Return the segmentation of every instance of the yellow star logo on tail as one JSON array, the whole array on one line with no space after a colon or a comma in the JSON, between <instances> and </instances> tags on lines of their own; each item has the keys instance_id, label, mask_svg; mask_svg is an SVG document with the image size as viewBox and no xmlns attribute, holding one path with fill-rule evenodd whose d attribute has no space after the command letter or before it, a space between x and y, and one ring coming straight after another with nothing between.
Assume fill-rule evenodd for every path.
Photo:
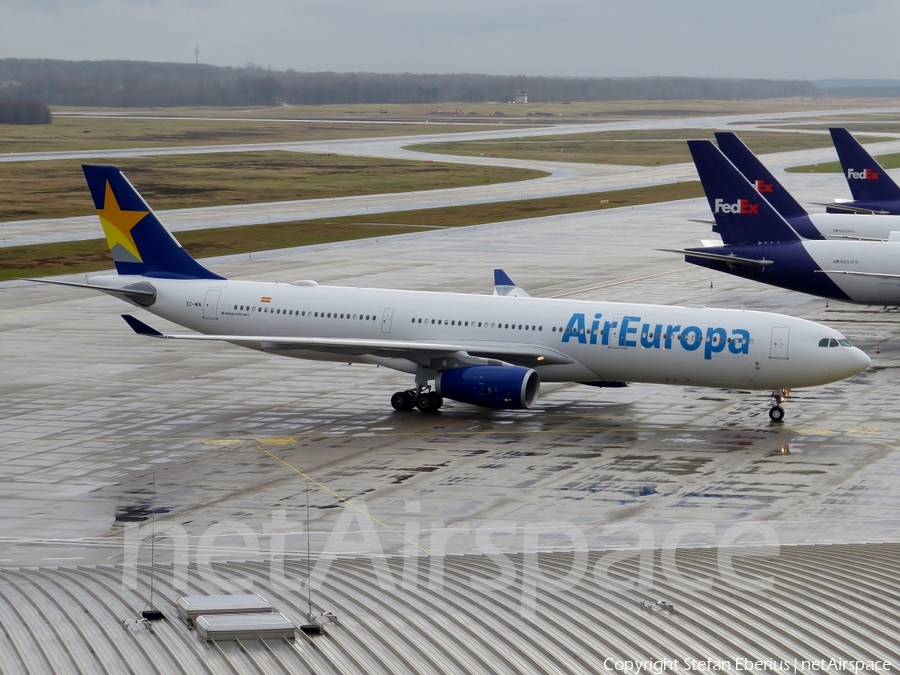
<instances>
[{"instance_id":1,"label":"yellow star logo on tail","mask_svg":"<svg viewBox=\"0 0 900 675\"><path fill-rule=\"evenodd\" d=\"M143 261L131 233L132 228L146 216L149 211L124 211L120 209L112 190L110 183L107 180L103 209L97 210L109 248L112 252L117 244L135 257L138 262Z\"/></svg>"}]
</instances>

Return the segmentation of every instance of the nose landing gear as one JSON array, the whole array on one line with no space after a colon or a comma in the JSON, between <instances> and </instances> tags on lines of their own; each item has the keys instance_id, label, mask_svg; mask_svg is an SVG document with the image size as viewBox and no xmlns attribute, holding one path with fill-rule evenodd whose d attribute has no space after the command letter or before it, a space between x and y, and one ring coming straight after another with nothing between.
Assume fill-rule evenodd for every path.
<instances>
[{"instance_id":1,"label":"nose landing gear","mask_svg":"<svg viewBox=\"0 0 900 675\"><path fill-rule=\"evenodd\" d=\"M782 401L790 395L790 389L781 389L772 393L773 403L769 411L769 417L774 422L782 422L785 415L785 411L781 405Z\"/></svg>"}]
</instances>

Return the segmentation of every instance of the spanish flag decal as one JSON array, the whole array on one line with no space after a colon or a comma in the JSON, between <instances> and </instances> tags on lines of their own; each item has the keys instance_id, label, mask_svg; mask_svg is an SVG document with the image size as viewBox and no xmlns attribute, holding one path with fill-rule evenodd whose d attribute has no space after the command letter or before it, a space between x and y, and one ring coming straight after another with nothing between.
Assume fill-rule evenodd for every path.
<instances>
[{"instance_id":1,"label":"spanish flag decal","mask_svg":"<svg viewBox=\"0 0 900 675\"><path fill-rule=\"evenodd\" d=\"M262 297L260 301L260 302L265 303L270 303L271 301L271 297Z\"/></svg>"}]
</instances>

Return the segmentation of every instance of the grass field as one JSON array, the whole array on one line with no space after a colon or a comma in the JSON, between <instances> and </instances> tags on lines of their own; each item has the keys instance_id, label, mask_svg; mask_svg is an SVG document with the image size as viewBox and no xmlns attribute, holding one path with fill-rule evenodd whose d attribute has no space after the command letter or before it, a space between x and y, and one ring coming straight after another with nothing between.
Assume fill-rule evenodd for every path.
<instances>
[{"instance_id":1,"label":"grass field","mask_svg":"<svg viewBox=\"0 0 900 675\"><path fill-rule=\"evenodd\" d=\"M800 173L842 173L842 168L839 160L827 163L799 166L786 169L787 172ZM882 155L874 158L886 169L893 169L900 168L900 153L892 153L894 154Z\"/></svg>"},{"instance_id":2,"label":"grass field","mask_svg":"<svg viewBox=\"0 0 900 675\"><path fill-rule=\"evenodd\" d=\"M531 179L547 174L531 170L398 160L322 155L274 151L268 152L201 154L127 159L121 159L116 162L155 210L400 192L466 186ZM0 163L0 221L87 215L95 211L78 161L47 161L23 163Z\"/></svg>"},{"instance_id":3,"label":"grass field","mask_svg":"<svg viewBox=\"0 0 900 675\"><path fill-rule=\"evenodd\" d=\"M496 129L496 123L488 125L485 121L468 125L443 124L436 122L409 124L360 124L304 120L260 121L236 119L178 119L154 118L139 111L123 113L138 116L134 118L105 115L98 117L75 117L55 116L51 125L0 125L0 150L10 153L123 148L168 147L249 143L312 141L330 139L363 138ZM178 111L165 111L167 115L178 116Z\"/></svg>"},{"instance_id":4,"label":"grass field","mask_svg":"<svg viewBox=\"0 0 900 675\"><path fill-rule=\"evenodd\" d=\"M703 195L699 182L689 182L613 192L443 208L253 226L187 231L178 233L178 239L193 256L202 257L235 254L402 233L437 227L455 227L505 221L699 197ZM0 248L0 280L71 273L88 272L112 268L112 263L105 239L16 247Z\"/></svg>"},{"instance_id":5,"label":"grass field","mask_svg":"<svg viewBox=\"0 0 900 675\"><path fill-rule=\"evenodd\" d=\"M525 104L487 102L452 102L413 104L364 104L302 105L257 107L245 106L237 108L207 107L137 109L97 109L96 112L163 117L270 119L415 120L477 121L481 118L514 118L538 122L543 120L585 118L679 117L697 115L715 115L867 108L877 113L878 107L896 107L896 99L831 99L787 98L763 100L651 100L529 103ZM91 112L92 109L59 107L53 109L65 112ZM453 112L458 109L462 115L435 114L436 111Z\"/></svg>"},{"instance_id":6,"label":"grass field","mask_svg":"<svg viewBox=\"0 0 900 675\"><path fill-rule=\"evenodd\" d=\"M420 144L406 146L411 150L463 156L495 156L507 158L624 165L652 166L692 161L685 140L698 138L713 139L713 130L676 129L669 130L626 131L483 141L467 141ZM824 147L831 144L830 137L812 134L743 132L739 135L757 154Z\"/></svg>"}]
</instances>

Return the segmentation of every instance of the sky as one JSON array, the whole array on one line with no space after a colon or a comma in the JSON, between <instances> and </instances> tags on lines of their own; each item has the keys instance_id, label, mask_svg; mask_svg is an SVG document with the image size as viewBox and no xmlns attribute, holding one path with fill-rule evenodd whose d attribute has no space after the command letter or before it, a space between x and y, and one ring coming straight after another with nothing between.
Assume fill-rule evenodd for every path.
<instances>
[{"instance_id":1,"label":"sky","mask_svg":"<svg viewBox=\"0 0 900 675\"><path fill-rule=\"evenodd\" d=\"M900 78L900 0L319 0L0 0L0 58L109 59L193 62L197 46L201 62L221 66L243 66L252 63L277 70L358 72L473 73L509 75L600 77L669 76L799 79L848 78Z\"/></svg>"}]
</instances>

